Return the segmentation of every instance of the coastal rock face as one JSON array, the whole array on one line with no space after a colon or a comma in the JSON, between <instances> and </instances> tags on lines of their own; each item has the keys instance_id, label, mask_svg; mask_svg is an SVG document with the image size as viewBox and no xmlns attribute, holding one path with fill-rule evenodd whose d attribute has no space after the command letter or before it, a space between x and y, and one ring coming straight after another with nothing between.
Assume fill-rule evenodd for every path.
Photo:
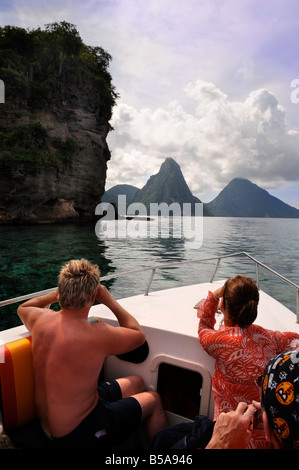
<instances>
[{"instance_id":1,"label":"coastal rock face","mask_svg":"<svg viewBox=\"0 0 299 470\"><path fill-rule=\"evenodd\" d=\"M5 84L5 103L0 104L0 223L26 222L39 223L94 218L95 210L101 199L105 186L107 162L110 158L110 152L106 140L110 127L109 123L116 96L110 75L107 69L111 58L109 54L100 47L91 47L84 44L74 25L64 22L46 25L46 29L26 30L22 28L7 26L0 29L0 76Z\"/></svg>"},{"instance_id":2,"label":"coastal rock face","mask_svg":"<svg viewBox=\"0 0 299 470\"><path fill-rule=\"evenodd\" d=\"M111 156L106 142L106 138L109 130L108 124L99 119L96 112L92 112L88 105L89 97L83 93L79 96L72 95L72 102L65 103L58 108L37 112L37 121L47 130L51 139L60 138L63 142L70 138L75 142L76 148L70 162L66 164L46 165L19 162L13 166L2 163L0 177L0 222L25 221L38 222L92 217L96 206L99 202L104 191L106 177L107 161ZM7 106L5 112L0 114L0 126L9 129L26 123L27 117L19 118L19 110L14 109Z\"/></svg>"}]
</instances>

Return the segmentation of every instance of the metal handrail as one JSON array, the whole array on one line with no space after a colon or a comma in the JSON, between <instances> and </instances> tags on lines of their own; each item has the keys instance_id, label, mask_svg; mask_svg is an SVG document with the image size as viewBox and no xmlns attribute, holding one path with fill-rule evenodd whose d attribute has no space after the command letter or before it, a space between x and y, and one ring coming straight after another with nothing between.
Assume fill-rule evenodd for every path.
<instances>
[{"instance_id":1,"label":"metal handrail","mask_svg":"<svg viewBox=\"0 0 299 470\"><path fill-rule=\"evenodd\" d=\"M177 262L179 263L173 263L161 264L151 267L142 268L134 270L122 272L101 277L101 281L105 281L122 277L126 277L140 272L151 271L150 278L144 294L146 297L150 290L153 279L157 270L160 269L179 267L183 265L191 264L209 261L217 260L217 264L210 280L211 284L213 282L219 267L221 260L232 257L244 255L256 264L256 283L259 288L259 273L258 268L259 266L267 270L278 277L296 290L296 311L297 321L299 324L299 286L263 263L259 261L246 252L237 252L235 253L213 257ZM6 300L0 302L0 307L6 306L14 303L21 302L42 295L49 293L55 290L58 287L56 287Z\"/></svg>"}]
</instances>

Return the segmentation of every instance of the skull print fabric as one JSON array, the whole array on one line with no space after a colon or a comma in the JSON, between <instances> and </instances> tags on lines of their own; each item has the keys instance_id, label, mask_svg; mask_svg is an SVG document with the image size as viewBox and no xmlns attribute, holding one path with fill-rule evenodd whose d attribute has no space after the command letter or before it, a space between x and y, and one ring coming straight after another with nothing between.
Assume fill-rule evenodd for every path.
<instances>
[{"instance_id":1,"label":"skull print fabric","mask_svg":"<svg viewBox=\"0 0 299 470\"><path fill-rule=\"evenodd\" d=\"M288 448L299 449L299 354L299 349L286 351L273 358L268 364L264 373L262 385L262 404L267 414L269 423L281 447Z\"/></svg>"}]
</instances>

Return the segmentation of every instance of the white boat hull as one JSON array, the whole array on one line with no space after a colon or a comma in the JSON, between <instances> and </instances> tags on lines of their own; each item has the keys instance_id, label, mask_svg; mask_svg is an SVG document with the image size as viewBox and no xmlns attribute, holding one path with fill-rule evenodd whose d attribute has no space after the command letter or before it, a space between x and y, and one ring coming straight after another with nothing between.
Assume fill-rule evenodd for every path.
<instances>
[{"instance_id":1,"label":"white boat hull","mask_svg":"<svg viewBox=\"0 0 299 470\"><path fill-rule=\"evenodd\" d=\"M213 399L211 385L214 368L214 360L204 351L197 338L198 322L195 305L200 300L206 297L208 290L215 290L217 286L222 285L224 281L217 281L212 284L206 283L152 292L147 295L139 295L127 298L119 299L119 303L135 317L144 329L149 347L149 353L146 359L141 363L137 364L125 361L113 356L107 358L105 368L105 376L107 380L136 374L142 376L148 390L159 390L159 380L161 364L165 364L177 367L176 371L193 371L194 375L201 374L201 387L199 404L195 414L202 414L213 418ZM274 330L299 332L299 325L296 321L296 315L266 293L260 291L259 311L256 323L266 328ZM112 325L117 326L118 322L110 310L103 305L95 305L91 308L89 316L95 316ZM24 326L21 326L0 332L0 340L4 344L30 335ZM178 372L176 382L170 383L168 389L163 384L163 393L169 394L170 401L172 392L171 388L184 391L188 384L181 383L182 379ZM180 404L176 402L174 409L168 410L171 424L193 418L175 411L177 406L180 410ZM223 315L217 314L215 328L218 328ZM192 390L183 392L184 400L188 400L188 395Z\"/></svg>"}]
</instances>

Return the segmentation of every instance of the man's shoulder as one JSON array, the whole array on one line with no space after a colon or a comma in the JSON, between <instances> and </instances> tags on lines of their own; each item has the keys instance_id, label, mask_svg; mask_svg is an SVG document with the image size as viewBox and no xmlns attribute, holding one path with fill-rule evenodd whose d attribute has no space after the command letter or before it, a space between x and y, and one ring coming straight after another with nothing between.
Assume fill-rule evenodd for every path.
<instances>
[{"instance_id":1,"label":"man's shoulder","mask_svg":"<svg viewBox=\"0 0 299 470\"><path fill-rule=\"evenodd\" d=\"M97 323L101 323L101 319L98 317L94 316L90 316L90 318L89 316L87 320L88 322L88 323L92 324Z\"/></svg>"},{"instance_id":2,"label":"man's shoulder","mask_svg":"<svg viewBox=\"0 0 299 470\"><path fill-rule=\"evenodd\" d=\"M113 333L114 329L116 328L101 320L100 318L96 317L91 317L93 318L88 318L88 321L89 331L93 332L98 335L103 334Z\"/></svg>"}]
</instances>

